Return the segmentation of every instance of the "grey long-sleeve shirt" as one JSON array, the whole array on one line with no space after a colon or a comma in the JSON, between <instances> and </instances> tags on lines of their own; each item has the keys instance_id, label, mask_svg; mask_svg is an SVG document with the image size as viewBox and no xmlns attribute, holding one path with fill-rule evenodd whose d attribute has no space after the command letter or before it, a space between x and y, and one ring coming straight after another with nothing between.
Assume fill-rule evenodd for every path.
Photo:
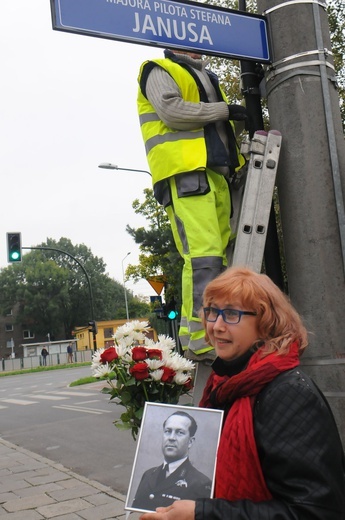
<instances>
[{"instance_id":1,"label":"grey long-sleeve shirt","mask_svg":"<svg viewBox=\"0 0 345 520\"><path fill-rule=\"evenodd\" d=\"M186 55L179 55L180 58L193 67L205 87L208 98L211 102L207 103L202 102L196 103L190 102L183 100L180 89L174 80L165 70L160 67L154 67L148 77L146 87L146 92L148 99L155 109L159 117L167 126L176 130L193 130L210 123L224 122L229 120L229 114L227 104L222 101L217 101L215 90L209 79L205 70L207 63L202 60L195 60ZM221 123L217 129L221 137L224 133Z\"/></svg>"}]
</instances>

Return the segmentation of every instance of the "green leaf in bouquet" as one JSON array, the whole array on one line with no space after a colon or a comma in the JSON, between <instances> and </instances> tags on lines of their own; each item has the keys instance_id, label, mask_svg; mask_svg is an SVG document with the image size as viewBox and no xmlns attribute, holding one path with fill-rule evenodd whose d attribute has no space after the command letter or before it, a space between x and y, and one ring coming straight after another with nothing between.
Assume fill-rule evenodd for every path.
<instances>
[{"instance_id":1,"label":"green leaf in bouquet","mask_svg":"<svg viewBox=\"0 0 345 520\"><path fill-rule=\"evenodd\" d=\"M111 394L112 392L112 388L108 387L104 387L101 389L101 393L104 394Z\"/></svg>"},{"instance_id":2,"label":"green leaf in bouquet","mask_svg":"<svg viewBox=\"0 0 345 520\"><path fill-rule=\"evenodd\" d=\"M123 384L118 378L116 381L116 385L115 385L117 389L122 389L120 388L124 385Z\"/></svg>"},{"instance_id":3,"label":"green leaf in bouquet","mask_svg":"<svg viewBox=\"0 0 345 520\"><path fill-rule=\"evenodd\" d=\"M123 430L128 430L132 428L132 425L128 422L124 423L119 421L114 421L114 424L118 429Z\"/></svg>"},{"instance_id":4,"label":"green leaf in bouquet","mask_svg":"<svg viewBox=\"0 0 345 520\"><path fill-rule=\"evenodd\" d=\"M131 414L127 411L123 413L122 413L120 417L121 421L124 422L129 422L131 419Z\"/></svg>"},{"instance_id":5,"label":"green leaf in bouquet","mask_svg":"<svg viewBox=\"0 0 345 520\"><path fill-rule=\"evenodd\" d=\"M132 399L132 397L131 393L125 390L121 392L120 396L122 403L123 404L125 405L130 403Z\"/></svg>"},{"instance_id":6,"label":"green leaf in bouquet","mask_svg":"<svg viewBox=\"0 0 345 520\"><path fill-rule=\"evenodd\" d=\"M160 393L160 390L156 387L158 386L153 385L149 387L149 393L152 395L156 395Z\"/></svg>"},{"instance_id":7,"label":"green leaf in bouquet","mask_svg":"<svg viewBox=\"0 0 345 520\"><path fill-rule=\"evenodd\" d=\"M133 386L131 385L135 386L136 385L136 381L134 377L131 377L131 378L127 380L124 384L126 386Z\"/></svg>"},{"instance_id":8,"label":"green leaf in bouquet","mask_svg":"<svg viewBox=\"0 0 345 520\"><path fill-rule=\"evenodd\" d=\"M135 415L136 418L140 420L141 420L143 416L144 408L139 408L141 409L136 410Z\"/></svg>"}]
</instances>

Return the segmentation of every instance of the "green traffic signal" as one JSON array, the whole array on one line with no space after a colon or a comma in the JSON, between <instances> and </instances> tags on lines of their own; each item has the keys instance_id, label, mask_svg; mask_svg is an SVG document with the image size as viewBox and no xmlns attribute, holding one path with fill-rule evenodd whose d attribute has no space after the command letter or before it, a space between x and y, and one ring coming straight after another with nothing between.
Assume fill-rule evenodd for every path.
<instances>
[{"instance_id":1,"label":"green traffic signal","mask_svg":"<svg viewBox=\"0 0 345 520\"><path fill-rule=\"evenodd\" d=\"M21 241L21 233L7 233L7 242L8 258L8 262L11 263L17 262L21 262L22 258Z\"/></svg>"},{"instance_id":2,"label":"green traffic signal","mask_svg":"<svg viewBox=\"0 0 345 520\"><path fill-rule=\"evenodd\" d=\"M178 312L175 299L173 298L167 303L166 308L166 315L169 320L176 320L178 315Z\"/></svg>"},{"instance_id":3,"label":"green traffic signal","mask_svg":"<svg viewBox=\"0 0 345 520\"><path fill-rule=\"evenodd\" d=\"M173 320L177 318L178 314L179 313L175 310L170 310L167 315L168 319Z\"/></svg>"}]
</instances>

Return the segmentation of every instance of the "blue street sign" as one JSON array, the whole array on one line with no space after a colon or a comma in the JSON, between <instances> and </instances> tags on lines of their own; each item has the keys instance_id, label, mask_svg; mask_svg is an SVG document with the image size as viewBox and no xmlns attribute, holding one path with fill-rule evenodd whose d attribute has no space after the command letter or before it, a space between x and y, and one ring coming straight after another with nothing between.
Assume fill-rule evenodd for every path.
<instances>
[{"instance_id":1,"label":"blue street sign","mask_svg":"<svg viewBox=\"0 0 345 520\"><path fill-rule=\"evenodd\" d=\"M162 297L158 295L159 296L150 296L150 303L152 304L156 304L154 303L162 304Z\"/></svg>"},{"instance_id":2,"label":"blue street sign","mask_svg":"<svg viewBox=\"0 0 345 520\"><path fill-rule=\"evenodd\" d=\"M185 2L169 0L51 0L53 28L58 30L146 45L175 49L183 49L219 57L254 60L258 62L269 63L270 59L267 30L267 22L265 17L190 1Z\"/></svg>"}]
</instances>

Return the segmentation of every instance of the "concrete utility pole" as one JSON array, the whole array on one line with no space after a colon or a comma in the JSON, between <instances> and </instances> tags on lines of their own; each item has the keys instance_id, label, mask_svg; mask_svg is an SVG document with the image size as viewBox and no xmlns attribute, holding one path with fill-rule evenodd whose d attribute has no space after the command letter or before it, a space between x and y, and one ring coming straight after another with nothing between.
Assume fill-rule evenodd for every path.
<instances>
[{"instance_id":1,"label":"concrete utility pole","mask_svg":"<svg viewBox=\"0 0 345 520\"><path fill-rule=\"evenodd\" d=\"M325 2L321 0L258 0L258 13L267 15L271 32L273 56L273 66L266 69L265 80L271 128L278 129L283 138L278 171L277 184L279 192L290 298L303 317L310 333L310 346L302 360L307 370L325 393L333 410L345 445L345 376L345 216L344 207L345 185L345 147L330 42L330 36Z\"/></svg>"}]
</instances>

